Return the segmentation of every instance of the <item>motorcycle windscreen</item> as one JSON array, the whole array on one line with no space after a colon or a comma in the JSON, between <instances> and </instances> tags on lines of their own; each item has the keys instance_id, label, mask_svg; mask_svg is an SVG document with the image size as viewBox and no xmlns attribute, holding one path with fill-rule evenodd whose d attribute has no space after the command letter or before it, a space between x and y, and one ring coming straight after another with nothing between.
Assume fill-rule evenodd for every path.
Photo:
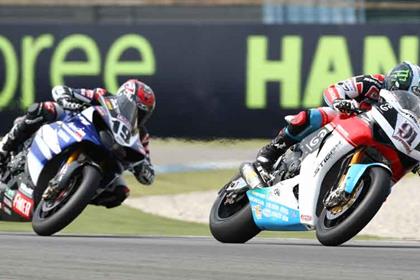
<instances>
[{"instance_id":1,"label":"motorcycle windscreen","mask_svg":"<svg viewBox=\"0 0 420 280\"><path fill-rule=\"evenodd\" d=\"M387 135L389 139L395 147L399 151L418 161L420 160L420 98L416 95L410 92L404 91L393 91L381 90L380 95L387 102L378 106L372 107L371 114L380 127Z\"/></svg>"},{"instance_id":2,"label":"motorcycle windscreen","mask_svg":"<svg viewBox=\"0 0 420 280\"><path fill-rule=\"evenodd\" d=\"M381 93L383 95L387 93L393 96L400 106L402 110L406 113L408 113L415 117L417 119L417 123L419 123L420 117L420 97L412 92L400 90L394 91L390 91L382 90Z\"/></svg>"},{"instance_id":3,"label":"motorcycle windscreen","mask_svg":"<svg viewBox=\"0 0 420 280\"><path fill-rule=\"evenodd\" d=\"M128 122L130 124L131 128L135 128L137 125L137 107L135 102L128 97L126 96L128 95L120 94L122 95L115 96L115 98L117 102L119 110L119 114L125 118Z\"/></svg>"},{"instance_id":4,"label":"motorcycle windscreen","mask_svg":"<svg viewBox=\"0 0 420 280\"><path fill-rule=\"evenodd\" d=\"M102 106L105 106L109 113L108 118L109 126L114 138L118 144L129 149L129 151L133 151L135 153L126 153L134 159L142 158L146 153L140 141L137 121L138 110L135 102L128 96L121 94L121 95L103 98L103 102Z\"/></svg>"}]
</instances>

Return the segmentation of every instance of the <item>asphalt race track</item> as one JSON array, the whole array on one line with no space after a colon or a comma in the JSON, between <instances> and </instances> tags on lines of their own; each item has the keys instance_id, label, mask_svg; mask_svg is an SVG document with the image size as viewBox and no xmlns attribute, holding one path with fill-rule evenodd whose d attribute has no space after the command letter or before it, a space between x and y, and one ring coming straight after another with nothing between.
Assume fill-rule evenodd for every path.
<instances>
[{"instance_id":1,"label":"asphalt race track","mask_svg":"<svg viewBox=\"0 0 420 280\"><path fill-rule=\"evenodd\" d=\"M0 280L25 279L78 279L82 280L95 279L174 279L254 279L368 279L420 279L420 242L351 242L341 247L329 248L319 245L316 241L272 239L257 239L245 245L231 245L221 244L210 238L182 237L177 238L155 237L69 236L40 237L30 234L0 234Z\"/></svg>"}]
</instances>

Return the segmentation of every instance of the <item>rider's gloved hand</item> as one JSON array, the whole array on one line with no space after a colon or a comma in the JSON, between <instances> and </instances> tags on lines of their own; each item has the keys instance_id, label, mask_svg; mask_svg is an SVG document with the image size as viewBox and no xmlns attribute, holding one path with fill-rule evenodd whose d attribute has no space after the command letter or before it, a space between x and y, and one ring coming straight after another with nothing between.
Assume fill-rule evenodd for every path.
<instances>
[{"instance_id":1,"label":"rider's gloved hand","mask_svg":"<svg viewBox=\"0 0 420 280\"><path fill-rule=\"evenodd\" d=\"M333 105L334 109L342 113L350 114L355 112L356 109L358 109L358 105L356 101L355 100L341 99L336 99L333 103Z\"/></svg>"},{"instance_id":2,"label":"rider's gloved hand","mask_svg":"<svg viewBox=\"0 0 420 280\"><path fill-rule=\"evenodd\" d=\"M59 103L63 108L63 109L71 111L79 111L83 109L83 104L81 104L77 102L73 102L63 98L61 102L61 104Z\"/></svg>"},{"instance_id":3,"label":"rider's gloved hand","mask_svg":"<svg viewBox=\"0 0 420 280\"><path fill-rule=\"evenodd\" d=\"M55 86L52 90L52 95L54 99L58 104L61 98L69 98L73 97L72 89L70 87L63 85L57 85L59 86Z\"/></svg>"},{"instance_id":4,"label":"rider's gloved hand","mask_svg":"<svg viewBox=\"0 0 420 280\"><path fill-rule=\"evenodd\" d=\"M70 87L62 85L58 85L60 86L55 86L52 90L52 94L54 99L63 109L73 111L79 111L84 108L82 107L84 106L80 101L75 98L72 90Z\"/></svg>"},{"instance_id":5,"label":"rider's gloved hand","mask_svg":"<svg viewBox=\"0 0 420 280\"><path fill-rule=\"evenodd\" d=\"M420 176L420 163L418 163L413 167L412 172L412 173L416 174Z\"/></svg>"},{"instance_id":6,"label":"rider's gloved hand","mask_svg":"<svg viewBox=\"0 0 420 280\"><path fill-rule=\"evenodd\" d=\"M70 102L69 98L62 98L60 99L59 99L58 103L63 109L71 111L80 111L82 108L83 110L84 105L77 102L71 101Z\"/></svg>"},{"instance_id":7,"label":"rider's gloved hand","mask_svg":"<svg viewBox=\"0 0 420 280\"><path fill-rule=\"evenodd\" d=\"M145 160L141 161L130 168L130 170L136 178L141 184L148 185L152 184L154 180L155 175L153 167L149 160Z\"/></svg>"}]
</instances>

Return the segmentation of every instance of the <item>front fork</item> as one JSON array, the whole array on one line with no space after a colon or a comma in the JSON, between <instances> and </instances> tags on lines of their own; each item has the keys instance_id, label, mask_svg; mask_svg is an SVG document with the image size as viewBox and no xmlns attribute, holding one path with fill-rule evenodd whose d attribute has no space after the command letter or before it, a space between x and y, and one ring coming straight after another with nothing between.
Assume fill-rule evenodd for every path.
<instances>
[{"instance_id":1,"label":"front fork","mask_svg":"<svg viewBox=\"0 0 420 280\"><path fill-rule=\"evenodd\" d=\"M81 148L79 148L77 149L71 153L66 162L66 165L68 165L74 161L77 160L77 159L82 151Z\"/></svg>"},{"instance_id":2,"label":"front fork","mask_svg":"<svg viewBox=\"0 0 420 280\"><path fill-rule=\"evenodd\" d=\"M46 201L51 200L56 198L57 196L61 191L60 184L59 184L62 180L64 176L69 170L68 170L72 163L76 161L83 150L80 148L78 148L72 152L69 156L66 161L60 169L56 176L52 179L50 181L42 196L42 200L43 199Z\"/></svg>"},{"instance_id":3,"label":"front fork","mask_svg":"<svg viewBox=\"0 0 420 280\"><path fill-rule=\"evenodd\" d=\"M358 148L353 155L351 161L350 160L350 165L360 163L364 155L364 148L362 147L360 148Z\"/></svg>"},{"instance_id":4,"label":"front fork","mask_svg":"<svg viewBox=\"0 0 420 280\"><path fill-rule=\"evenodd\" d=\"M345 192L345 178L346 180L348 170L351 165L360 163L364 156L365 147L359 147L354 153L351 158L349 163L342 166L342 170L340 179L337 188L330 192L324 201L324 205L328 208L339 207L344 204L347 203L351 196Z\"/></svg>"},{"instance_id":5,"label":"front fork","mask_svg":"<svg viewBox=\"0 0 420 280\"><path fill-rule=\"evenodd\" d=\"M357 149L356 149L348 165L344 167L345 169L340 178L339 184L338 185L338 189L344 188L344 182L347 175L347 172L350 166L354 164L360 163L362 161L364 154L365 147L361 147Z\"/></svg>"}]
</instances>

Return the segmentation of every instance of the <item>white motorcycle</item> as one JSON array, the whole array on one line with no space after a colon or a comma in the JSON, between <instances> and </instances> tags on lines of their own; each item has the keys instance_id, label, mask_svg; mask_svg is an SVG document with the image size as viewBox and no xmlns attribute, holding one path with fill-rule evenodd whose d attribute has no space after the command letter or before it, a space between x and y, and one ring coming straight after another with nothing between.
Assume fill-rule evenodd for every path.
<instances>
[{"instance_id":1,"label":"white motorcycle","mask_svg":"<svg viewBox=\"0 0 420 280\"><path fill-rule=\"evenodd\" d=\"M378 211L389 194L392 186L414 167L420 159L420 97L406 91L391 91L381 90L381 100L368 112L355 111L352 115L339 115L330 123L308 136L301 142L291 147L276 163L267 181L262 185L257 173L251 164L244 164L240 169L240 173L221 189L210 213L210 228L214 237L221 242L234 243L243 243L257 235L261 230L282 231L299 231L316 230L316 236L323 245L332 246L340 245L353 237L365 227Z\"/></svg>"}]
</instances>

